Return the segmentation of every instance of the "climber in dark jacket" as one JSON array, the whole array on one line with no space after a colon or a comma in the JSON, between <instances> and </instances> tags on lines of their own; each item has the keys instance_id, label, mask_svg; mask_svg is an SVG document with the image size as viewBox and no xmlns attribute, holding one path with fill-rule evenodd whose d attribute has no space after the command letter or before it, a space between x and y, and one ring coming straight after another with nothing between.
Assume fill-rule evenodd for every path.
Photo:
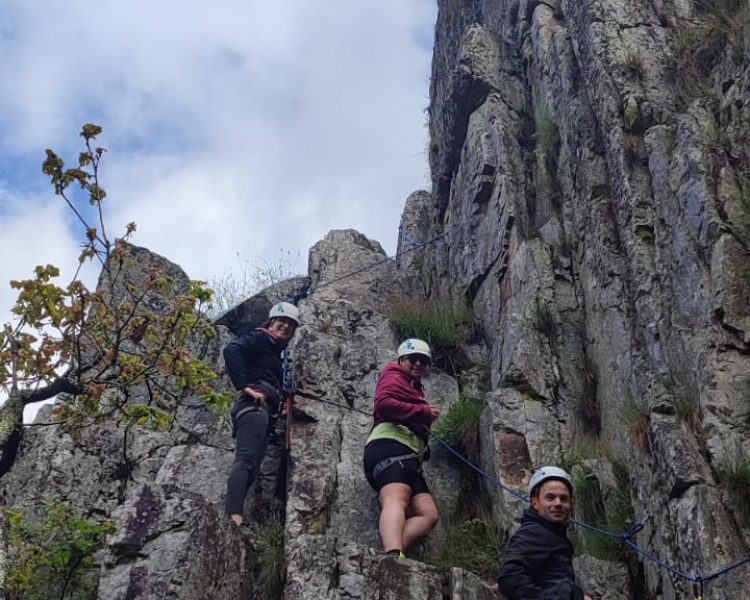
<instances>
[{"instance_id":1,"label":"climber in dark jacket","mask_svg":"<svg viewBox=\"0 0 750 600\"><path fill-rule=\"evenodd\" d=\"M230 413L234 433L237 439L236 456L228 479L224 510L234 523L241 525L243 521L243 506L248 489L254 480L268 443L271 428L277 417L282 397L283 375L281 353L293 336L300 322L298 308L290 303L280 302L271 308L268 321L262 326L238 337L225 346L223 353L228 374L234 386L240 393Z\"/></svg>"},{"instance_id":2,"label":"climber in dark jacket","mask_svg":"<svg viewBox=\"0 0 750 600\"><path fill-rule=\"evenodd\" d=\"M572 483L568 474L562 469L555 467L543 467L532 476L529 486L532 507L525 510L520 527L506 545L498 574L499 589L508 600L591 600L577 584L572 564L573 546L567 537L567 527L572 514Z\"/></svg>"}]
</instances>

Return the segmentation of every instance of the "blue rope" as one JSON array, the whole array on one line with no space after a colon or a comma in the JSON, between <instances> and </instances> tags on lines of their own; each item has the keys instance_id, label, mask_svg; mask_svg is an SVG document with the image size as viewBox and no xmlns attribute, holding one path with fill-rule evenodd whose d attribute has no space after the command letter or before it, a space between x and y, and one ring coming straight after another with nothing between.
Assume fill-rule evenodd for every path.
<instances>
[{"instance_id":1,"label":"blue rope","mask_svg":"<svg viewBox=\"0 0 750 600\"><path fill-rule=\"evenodd\" d=\"M673 574L693 583L700 584L702 591L704 583L723 575L750 562L750 555L708 576L690 575L668 564L653 554L639 547L632 538L644 528L646 520L651 517L647 512L646 519L632 526L626 531L618 533L605 530L575 519L570 520L576 525L595 532L599 534L621 540L640 555L652 561ZM479 467L475 465L438 436L431 432L431 437L437 441L473 470L487 479L497 487L528 503L529 497L503 484Z\"/></svg>"},{"instance_id":2,"label":"blue rope","mask_svg":"<svg viewBox=\"0 0 750 600\"><path fill-rule=\"evenodd\" d=\"M519 499L525 502L529 502L529 497L518 491L503 484L481 468L475 465L438 436L431 432L430 434L432 438L436 440L473 470L493 483L499 488L509 493Z\"/></svg>"}]
</instances>

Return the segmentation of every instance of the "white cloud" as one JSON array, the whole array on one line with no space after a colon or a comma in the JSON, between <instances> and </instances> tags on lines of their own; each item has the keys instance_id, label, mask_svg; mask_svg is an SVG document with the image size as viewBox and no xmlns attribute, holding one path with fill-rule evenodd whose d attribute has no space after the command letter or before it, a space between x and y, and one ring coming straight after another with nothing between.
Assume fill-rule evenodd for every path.
<instances>
[{"instance_id":1,"label":"white cloud","mask_svg":"<svg viewBox=\"0 0 750 600\"><path fill-rule=\"evenodd\" d=\"M399 214L407 195L425 183L423 108L427 103L429 49L417 42L431 36L435 10L431 0L390 0L374 3L328 0L297 2L223 1L212 3L118 2L95 6L78 0L67 2L9 0L0 11L3 90L0 103L0 126L4 130L5 154L38 152L47 145L73 152L79 124L92 119L106 127L102 143L110 149L104 182L120 224L135 219L141 229L135 240L178 261L192 276L205 278L237 251L250 255L267 255L280 246L303 253L331 228L356 227L394 251Z\"/></svg>"}]
</instances>

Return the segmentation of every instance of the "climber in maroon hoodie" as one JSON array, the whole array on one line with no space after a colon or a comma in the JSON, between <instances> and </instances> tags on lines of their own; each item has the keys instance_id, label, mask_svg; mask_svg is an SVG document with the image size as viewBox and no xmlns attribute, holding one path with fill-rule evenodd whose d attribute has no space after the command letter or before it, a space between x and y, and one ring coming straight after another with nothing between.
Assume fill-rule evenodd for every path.
<instances>
[{"instance_id":1,"label":"climber in maroon hoodie","mask_svg":"<svg viewBox=\"0 0 750 600\"><path fill-rule=\"evenodd\" d=\"M430 348L423 340L407 339L398 349L397 362L389 362L382 371L375 391L374 408L374 424L366 444L364 455L364 469L368 482L379 494L380 505L379 530L385 553L403 557L406 550L432 530L438 520L438 511L422 474L421 463L428 451L427 446L431 424L439 415L439 408L426 402L421 380L429 373L431 362Z\"/></svg>"}]
</instances>

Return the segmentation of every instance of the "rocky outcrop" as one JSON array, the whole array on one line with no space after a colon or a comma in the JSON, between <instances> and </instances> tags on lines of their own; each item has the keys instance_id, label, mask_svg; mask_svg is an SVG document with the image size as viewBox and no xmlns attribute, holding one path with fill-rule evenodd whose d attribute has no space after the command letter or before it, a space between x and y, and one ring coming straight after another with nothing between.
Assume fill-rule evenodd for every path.
<instances>
[{"instance_id":1,"label":"rocky outcrop","mask_svg":"<svg viewBox=\"0 0 750 600\"><path fill-rule=\"evenodd\" d=\"M750 374L750 87L748 10L741 2L578 0L439 0L431 84L430 135L431 192L416 192L407 199L399 233L398 259L389 259L378 243L353 230L333 231L311 249L308 276L281 282L227 312L216 321L216 337L192 351L210 361L223 378L221 348L232 335L263 321L271 304L292 294L301 298L302 324L291 348L291 372L297 387L289 452L279 443L270 447L246 504L247 529L232 528L222 514L223 485L234 451L228 419L188 394L177 403L174 422L165 431L108 422L85 428L76 438L46 410L26 433L16 466L0 480L1 502L35 511L46 497L63 498L91 519L112 519L117 527L93 567L102 599L130 598L473 599L497 598L497 589L468 572L429 565L436 549L450 539L449 522L471 494L486 502L500 532L511 535L525 502L495 486L492 479L523 493L535 467L560 463L573 471L580 519L614 531L640 522L634 542L685 574L707 575L750 553L747 480L727 484L747 463ZM485 396L477 458L488 477L478 478L450 453L436 448L425 472L444 519L408 561L378 556L377 499L360 472L376 377L400 343L390 318L395 307L419 303L473 307L478 336L452 353L427 383L428 397L447 411L465 390ZM672 600L692 594L683 578L576 527L576 570L583 587L595 600ZM135 247L128 280L137 285L155 264L171 274L178 290L188 283L179 267ZM750 597L747 571L737 570L707 584L734 598Z\"/></svg>"},{"instance_id":2,"label":"rocky outcrop","mask_svg":"<svg viewBox=\"0 0 750 600\"><path fill-rule=\"evenodd\" d=\"M483 465L506 484L522 487L532 469L544 462L569 462L580 446L597 444L596 456L608 455L627 467L636 516L653 515L637 542L686 573L708 574L749 553L747 519L720 480L721 472L747 457L749 438L745 424L750 366L746 321L750 310L748 156L749 113L747 43L748 8L742 3L570 1L544 3L506 0L473 1L439 1L430 108L433 203L431 236L446 236L426 258L431 298L464 298L474 306L492 358L492 388L483 422ZM646 560L640 597L683 598L690 593L684 581ZM750 594L746 577L735 571L716 584L740 598ZM510 528L516 501L494 492L495 515Z\"/></svg>"}]
</instances>

